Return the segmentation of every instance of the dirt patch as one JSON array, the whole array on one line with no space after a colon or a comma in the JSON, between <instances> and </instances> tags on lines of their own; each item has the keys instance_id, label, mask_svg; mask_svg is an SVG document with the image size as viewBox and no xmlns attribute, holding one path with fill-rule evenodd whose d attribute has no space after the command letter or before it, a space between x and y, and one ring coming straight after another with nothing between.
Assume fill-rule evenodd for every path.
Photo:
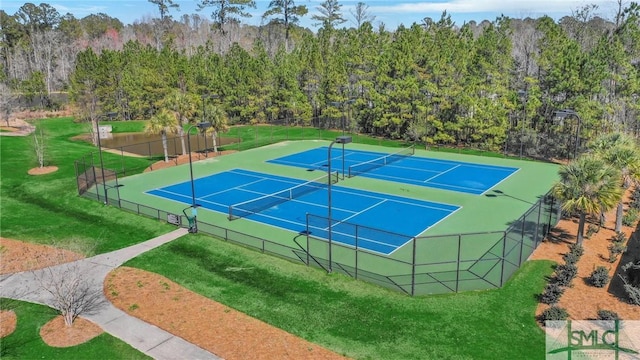
<instances>
[{"instance_id":1,"label":"dirt patch","mask_svg":"<svg viewBox=\"0 0 640 360\"><path fill-rule=\"evenodd\" d=\"M52 173L58 170L58 166L45 166L43 167L39 167L28 170L28 174L31 175L42 175Z\"/></svg>"},{"instance_id":2,"label":"dirt patch","mask_svg":"<svg viewBox=\"0 0 640 360\"><path fill-rule=\"evenodd\" d=\"M17 322L17 318L15 312L11 310L0 310L0 338L6 337L14 332L16 328Z\"/></svg>"},{"instance_id":3,"label":"dirt patch","mask_svg":"<svg viewBox=\"0 0 640 360\"><path fill-rule=\"evenodd\" d=\"M609 275L613 277L621 258L612 263L608 261L609 255L608 246L612 243L611 239L615 236L615 209L606 214L606 224L600 231L583 241L584 253L577 262L578 274L572 282L571 286L566 288L559 301L556 305L566 309L571 319L576 320L583 320L596 319L598 310L610 310L616 312L623 320L640 320L640 307L630 304L613 294L618 293L610 288L614 282L610 282L606 287L598 288L588 285L587 279L596 267L603 266L609 269ZM575 243L578 223L576 219L562 220L550 235L536 250L532 255L530 259L549 259L561 264L565 264L561 256L569 251L569 245ZM633 232L634 227L623 227L622 231L629 238ZM539 304L535 315L540 315L549 305Z\"/></svg>"},{"instance_id":4,"label":"dirt patch","mask_svg":"<svg viewBox=\"0 0 640 360\"><path fill-rule=\"evenodd\" d=\"M109 274L105 283L105 293L115 306L132 315L153 324L228 360L237 359L345 359L344 357L270 325L188 290L177 284L159 275L138 269L124 267L115 270Z\"/></svg>"},{"instance_id":5,"label":"dirt patch","mask_svg":"<svg viewBox=\"0 0 640 360\"><path fill-rule=\"evenodd\" d=\"M33 244L0 237L0 274L7 274L17 272L39 269L84 258L83 255L71 251L44 245Z\"/></svg>"},{"instance_id":6,"label":"dirt patch","mask_svg":"<svg viewBox=\"0 0 640 360\"><path fill-rule=\"evenodd\" d=\"M76 318L72 325L73 326L66 326L62 317L63 316L58 316L53 319L41 327L40 332L40 336L47 345L54 347L72 347L86 342L98 336L104 332L99 326L81 317Z\"/></svg>"}]
</instances>

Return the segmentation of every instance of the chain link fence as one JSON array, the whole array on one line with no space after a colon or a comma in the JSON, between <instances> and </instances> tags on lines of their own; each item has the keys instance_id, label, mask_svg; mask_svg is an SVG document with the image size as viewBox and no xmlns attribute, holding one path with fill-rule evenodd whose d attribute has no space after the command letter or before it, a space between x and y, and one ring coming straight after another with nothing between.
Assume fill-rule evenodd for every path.
<instances>
[{"instance_id":1,"label":"chain link fence","mask_svg":"<svg viewBox=\"0 0 640 360\"><path fill-rule=\"evenodd\" d=\"M560 206L549 192L506 229L488 233L466 233L416 238L400 234L393 234L353 224L347 227L352 233L354 244L328 243L324 237L305 232L294 237L292 246L275 241L265 239L204 222L198 221L199 231L218 238L286 259L338 273L411 295L423 295L498 288L504 284L530 255L559 220ZM164 160L162 146L154 142L123 146L117 149L105 150L120 156L101 156L100 152L93 152L75 161L78 194L134 213L185 227L188 222L182 214L175 214L120 198L118 179L147 170L154 170L153 166L149 167L149 160ZM545 158L571 156L579 144L569 135L545 136L516 132L509 132L504 150L505 154ZM242 131L254 131L254 141L239 141L225 145L225 149L261 146L265 143L287 139L330 139L332 135L323 131L341 126L340 118L331 123L320 123L309 126L285 121L281 127L251 126ZM392 236L402 240L405 245L389 256L372 252L359 246L360 239L373 231L383 237ZM191 148L200 157L207 156L213 142L200 134L190 138ZM182 140L178 137L167 139L167 147L171 161L177 161L176 157L183 153ZM383 144L386 140L358 136L352 133L355 142ZM316 217L315 222L328 224L327 218ZM238 138L247 138L247 134L237 133Z\"/></svg>"}]
</instances>

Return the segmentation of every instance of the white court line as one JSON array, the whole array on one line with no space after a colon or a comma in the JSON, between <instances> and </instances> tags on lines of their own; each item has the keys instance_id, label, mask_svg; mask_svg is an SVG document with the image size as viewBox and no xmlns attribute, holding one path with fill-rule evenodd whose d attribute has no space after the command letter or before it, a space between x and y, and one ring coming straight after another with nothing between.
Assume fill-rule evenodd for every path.
<instances>
[{"instance_id":1,"label":"white court line","mask_svg":"<svg viewBox=\"0 0 640 360\"><path fill-rule=\"evenodd\" d=\"M449 172L454 170L455 169L460 167L462 165L457 165L453 167L444 171L443 171L436 175L423 181L425 183L429 182L429 181L438 177Z\"/></svg>"},{"instance_id":2,"label":"white court line","mask_svg":"<svg viewBox=\"0 0 640 360\"><path fill-rule=\"evenodd\" d=\"M370 198L378 200L382 200L393 201L401 204L410 205L416 206L428 209L433 209L446 211L450 209L441 208L436 206L434 206L421 204L417 204L412 202L395 199L384 198L376 196L358 193L346 190L331 190L335 193L337 192L354 195L356 196ZM397 195L379 192L377 193L389 195L391 197L397 197L395 198L402 197ZM438 202L430 202L436 204L440 204L459 207L455 205ZM416 200L422 202L427 202L429 201L423 200Z\"/></svg>"},{"instance_id":3,"label":"white court line","mask_svg":"<svg viewBox=\"0 0 640 360\"><path fill-rule=\"evenodd\" d=\"M160 189L152 189L154 190L149 190L151 191L155 190L164 193L176 195L176 196L181 198L185 198L190 201L192 199L191 195L186 195L179 193L172 192ZM146 194L150 196L152 196L165 200L182 203L181 201L163 196L155 194L151 194L147 192ZM228 206L221 203L211 201L202 199L198 197L196 200L204 200L202 201L198 201L200 202L212 204L217 205L224 207L228 207ZM217 210L205 208L208 210L214 211L218 211Z\"/></svg>"},{"instance_id":4,"label":"white court line","mask_svg":"<svg viewBox=\"0 0 640 360\"><path fill-rule=\"evenodd\" d=\"M310 164L299 162L290 161L284 160L279 160L275 159L277 160L268 161L273 164L286 165L298 167L314 168L318 169L322 168L323 163L326 163L326 160L322 161L320 161Z\"/></svg>"},{"instance_id":5,"label":"white court line","mask_svg":"<svg viewBox=\"0 0 640 360\"><path fill-rule=\"evenodd\" d=\"M366 208L358 212L354 212L354 214L343 219L338 222L338 224L346 221L357 216L386 202L388 200L383 200Z\"/></svg>"},{"instance_id":6,"label":"white court line","mask_svg":"<svg viewBox=\"0 0 640 360\"><path fill-rule=\"evenodd\" d=\"M502 180L495 184L490 188L489 188L482 193L481 195L487 194L486 193L486 192L493 188L494 188L501 183L519 171L520 171L520 168L517 168L517 170L513 172L509 175L503 178Z\"/></svg>"},{"instance_id":7,"label":"white court line","mask_svg":"<svg viewBox=\"0 0 640 360\"><path fill-rule=\"evenodd\" d=\"M354 239L354 242L360 243L362 241L378 244L386 247L394 249L389 253L380 252L366 247L358 246L358 250L364 250L369 252L383 255L388 256L395 252L399 247L403 246L413 238L407 235L406 236L410 239L404 243L400 246L396 246L388 243L362 237L357 238L351 234L345 233L338 231L332 231L333 234L338 234L344 236L348 238ZM355 246L332 238L332 241L339 243L343 246L352 248L356 248ZM324 231L328 231L327 228L322 228L311 226L310 229L318 229ZM311 235L311 236L321 240L327 241L329 239L320 238L319 236L315 236ZM400 233L396 235L401 235Z\"/></svg>"},{"instance_id":8,"label":"white court line","mask_svg":"<svg viewBox=\"0 0 640 360\"><path fill-rule=\"evenodd\" d=\"M268 178L264 178L254 181L238 186L237 186L220 191L209 193L206 195L199 197L201 196L197 197L203 199L208 198L208 197L217 195L234 190L249 191L249 190L242 189L242 187L262 182L263 181L268 180Z\"/></svg>"}]
</instances>

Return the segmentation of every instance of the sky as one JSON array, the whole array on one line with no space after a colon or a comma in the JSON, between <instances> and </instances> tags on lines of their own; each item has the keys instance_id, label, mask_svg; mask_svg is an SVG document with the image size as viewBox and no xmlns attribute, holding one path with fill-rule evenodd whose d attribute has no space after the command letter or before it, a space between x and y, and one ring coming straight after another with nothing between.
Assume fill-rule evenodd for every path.
<instances>
[{"instance_id":1,"label":"sky","mask_svg":"<svg viewBox=\"0 0 640 360\"><path fill-rule=\"evenodd\" d=\"M457 25L472 21L493 20L502 15L512 18L536 18L547 15L556 20L566 16L587 5L595 4L599 7L594 13L606 19L614 19L616 0L536 0L434 0L430 1L408 0L391 1L375 0L338 0L342 7L343 17L348 20L343 26L353 26L353 18L350 13L358 2L362 2L369 6L368 12L375 16L374 27L383 22L388 30L393 30L401 24L408 26L414 23L421 23L426 16L438 21L445 10ZM52 0L50 1L32 1L36 5L44 2L56 8L61 15L71 12L77 19L91 14L104 13L119 20L126 25L144 19L159 17L158 7L146 0ZM174 0L180 7L178 12L173 8L169 11L175 20L186 14L197 14L210 19L212 7L199 12L196 11L198 0ZM295 5L306 5L310 13L300 21L299 25L310 28L314 28L311 16L318 13L317 8L324 0L296 0ZM253 16L242 21L254 25L261 25L261 15L266 11L271 0L256 0L257 9L249 9ZM0 8L10 15L16 13L27 1L0 0ZM629 0L623 0L627 5Z\"/></svg>"}]
</instances>

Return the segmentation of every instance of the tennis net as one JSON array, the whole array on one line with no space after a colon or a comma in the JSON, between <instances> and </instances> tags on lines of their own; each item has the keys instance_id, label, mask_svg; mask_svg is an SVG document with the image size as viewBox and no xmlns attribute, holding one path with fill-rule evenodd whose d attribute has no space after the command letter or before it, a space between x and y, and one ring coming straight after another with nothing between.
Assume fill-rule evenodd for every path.
<instances>
[{"instance_id":1,"label":"tennis net","mask_svg":"<svg viewBox=\"0 0 640 360\"><path fill-rule=\"evenodd\" d=\"M375 169L398 161L406 158L415 154L415 148L413 144L412 146L403 149L395 153L387 155L371 160L349 166L348 171L348 177L353 177L358 175Z\"/></svg>"},{"instance_id":2,"label":"tennis net","mask_svg":"<svg viewBox=\"0 0 640 360\"><path fill-rule=\"evenodd\" d=\"M334 173L328 174L318 178L292 187L278 192L262 196L258 198L231 205L229 207L229 220L233 220L251 215L273 207L290 200L295 199L312 192L327 188L329 180L333 184L338 181L338 171Z\"/></svg>"}]
</instances>

